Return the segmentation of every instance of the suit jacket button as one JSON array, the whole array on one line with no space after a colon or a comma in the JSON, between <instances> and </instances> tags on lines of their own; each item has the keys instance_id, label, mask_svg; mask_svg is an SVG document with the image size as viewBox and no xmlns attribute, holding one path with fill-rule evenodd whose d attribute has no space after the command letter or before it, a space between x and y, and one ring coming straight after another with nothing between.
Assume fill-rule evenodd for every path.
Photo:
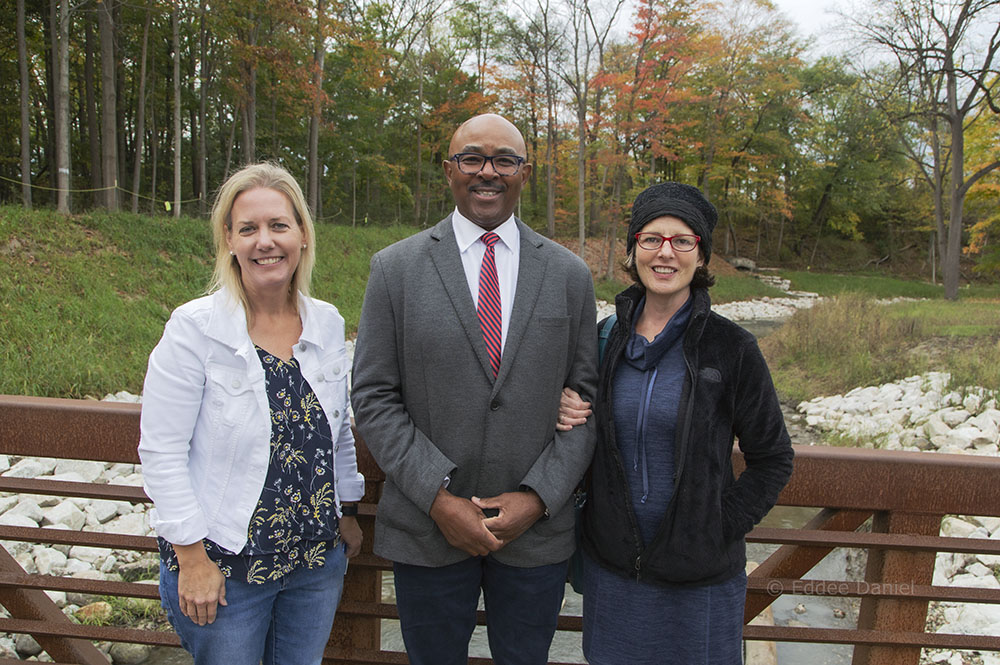
<instances>
[{"instance_id":1,"label":"suit jacket button","mask_svg":"<svg viewBox=\"0 0 1000 665\"><path fill-rule=\"evenodd\" d=\"M498 400L491 401L490 408L492 411L496 411L500 408L501 404Z\"/></svg>"}]
</instances>

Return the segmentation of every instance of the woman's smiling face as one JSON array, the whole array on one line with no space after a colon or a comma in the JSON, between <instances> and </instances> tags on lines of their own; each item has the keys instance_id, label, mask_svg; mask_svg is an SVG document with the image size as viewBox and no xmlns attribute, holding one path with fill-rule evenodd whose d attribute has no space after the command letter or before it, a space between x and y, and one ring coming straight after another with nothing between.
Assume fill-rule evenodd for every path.
<instances>
[{"instance_id":1,"label":"woman's smiling face","mask_svg":"<svg viewBox=\"0 0 1000 665\"><path fill-rule=\"evenodd\" d=\"M227 238L229 249L236 257L241 270L241 279L248 298L252 301L254 296L274 290L287 292L298 264L305 239L301 228L296 219L291 201L282 193L277 190L268 188L254 188L241 193L234 200L230 214L231 225Z\"/></svg>"},{"instance_id":2,"label":"woman's smiling face","mask_svg":"<svg viewBox=\"0 0 1000 665\"><path fill-rule=\"evenodd\" d=\"M687 300L696 268L704 264L700 249L684 252L673 249L671 243L664 241L660 248L653 250L642 249L637 242L635 249L635 265L640 281L645 286L647 299L654 298L677 299L678 307ZM663 216L652 220L641 229L641 233L656 233L665 237L687 234L694 234L691 228L681 219L671 216Z\"/></svg>"}]
</instances>

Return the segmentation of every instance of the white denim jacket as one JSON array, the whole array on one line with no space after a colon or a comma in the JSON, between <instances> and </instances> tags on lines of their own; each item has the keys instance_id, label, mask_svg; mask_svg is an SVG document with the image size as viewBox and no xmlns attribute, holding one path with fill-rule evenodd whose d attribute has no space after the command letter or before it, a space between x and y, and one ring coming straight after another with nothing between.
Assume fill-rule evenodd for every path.
<instances>
[{"instance_id":1,"label":"white denim jacket","mask_svg":"<svg viewBox=\"0 0 1000 665\"><path fill-rule=\"evenodd\" d=\"M144 388L139 449L146 492L155 504L150 521L158 534L171 543L185 545L206 538L237 554L247 542L248 527L267 476L270 449L271 421L264 372L248 332L243 306L225 290L188 302L175 310L166 325L162 338L150 355ZM365 480L358 470L348 410L347 376L350 366L346 353L344 320L332 304L299 295L299 310L304 331L293 349L304 376L315 393L327 417L333 437L335 493L338 515L340 502L361 500Z\"/></svg>"}]
</instances>

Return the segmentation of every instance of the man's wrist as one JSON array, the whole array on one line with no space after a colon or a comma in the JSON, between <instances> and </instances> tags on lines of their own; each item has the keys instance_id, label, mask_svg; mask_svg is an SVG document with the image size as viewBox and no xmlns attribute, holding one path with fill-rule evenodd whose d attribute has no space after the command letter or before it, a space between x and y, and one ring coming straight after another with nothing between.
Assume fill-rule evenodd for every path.
<instances>
[{"instance_id":1,"label":"man's wrist","mask_svg":"<svg viewBox=\"0 0 1000 665\"><path fill-rule=\"evenodd\" d=\"M341 506L341 517L356 517L358 514L358 503L342 503Z\"/></svg>"}]
</instances>

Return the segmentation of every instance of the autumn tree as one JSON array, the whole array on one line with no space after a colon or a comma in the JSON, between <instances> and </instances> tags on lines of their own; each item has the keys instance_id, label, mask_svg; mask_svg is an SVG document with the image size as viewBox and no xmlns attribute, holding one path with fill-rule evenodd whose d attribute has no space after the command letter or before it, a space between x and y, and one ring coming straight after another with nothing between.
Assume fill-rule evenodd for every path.
<instances>
[{"instance_id":1,"label":"autumn tree","mask_svg":"<svg viewBox=\"0 0 1000 665\"><path fill-rule=\"evenodd\" d=\"M897 90L911 101L904 113L891 115L892 123L899 125L919 124L924 130L923 146L911 150L911 155L934 190L942 252L942 271L946 298L953 300L958 298L959 264L963 246L963 205L970 188L981 178L1000 167L1000 159L985 164L972 173L966 173L965 132L987 113L999 113L997 52L1000 47L1000 0L964 0L953 2L934 0L894 0L876 5L868 16L854 19L855 25L869 46L892 58L896 67L870 69L865 73L873 79L880 74L891 76L872 87Z\"/></svg>"}]
</instances>

